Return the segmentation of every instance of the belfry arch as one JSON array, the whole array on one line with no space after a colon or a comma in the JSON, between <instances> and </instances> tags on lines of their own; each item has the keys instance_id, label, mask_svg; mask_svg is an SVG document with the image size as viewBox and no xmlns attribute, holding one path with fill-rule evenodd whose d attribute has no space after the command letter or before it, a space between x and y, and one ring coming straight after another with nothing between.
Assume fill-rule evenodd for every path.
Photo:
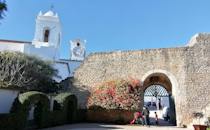
<instances>
[{"instance_id":1,"label":"belfry arch","mask_svg":"<svg viewBox=\"0 0 210 130\"><path fill-rule=\"evenodd\" d=\"M164 70L154 70L147 72L142 78L142 84L144 92L147 96L161 97L161 96L166 97L168 97L170 110L169 115L170 113L170 123L176 125L176 114L175 105L175 101L174 96L175 98L174 92L177 84L176 80L171 73ZM158 108L159 110L159 107Z\"/></svg>"}]
</instances>

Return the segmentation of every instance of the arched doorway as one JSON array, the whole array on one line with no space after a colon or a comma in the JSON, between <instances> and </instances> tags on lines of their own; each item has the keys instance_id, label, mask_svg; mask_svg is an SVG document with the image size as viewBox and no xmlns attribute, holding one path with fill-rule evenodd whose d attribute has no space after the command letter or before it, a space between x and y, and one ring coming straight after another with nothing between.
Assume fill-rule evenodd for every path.
<instances>
[{"instance_id":1,"label":"arched doorway","mask_svg":"<svg viewBox=\"0 0 210 130\"><path fill-rule=\"evenodd\" d=\"M144 91L144 105L148 107L151 112L151 117L155 117L154 113L156 112L158 115L160 125L172 125L170 124L176 125L176 119L175 106L174 99L172 95L172 86L171 82L167 76L165 74L161 73L152 73L146 77L143 83Z\"/></svg>"}]
</instances>

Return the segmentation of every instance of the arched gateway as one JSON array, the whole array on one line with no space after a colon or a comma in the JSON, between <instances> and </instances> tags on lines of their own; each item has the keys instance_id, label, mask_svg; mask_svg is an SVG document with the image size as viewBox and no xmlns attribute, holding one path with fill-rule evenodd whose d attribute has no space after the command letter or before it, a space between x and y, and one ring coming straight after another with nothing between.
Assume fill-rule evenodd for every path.
<instances>
[{"instance_id":1,"label":"arched gateway","mask_svg":"<svg viewBox=\"0 0 210 130\"><path fill-rule=\"evenodd\" d=\"M170 123L176 125L176 118L175 103L174 98L176 95L176 94L172 92L176 90L175 89L177 86L177 81L173 75L169 72L165 70L151 70L144 75L141 80L142 80L144 91L144 98L146 98L145 96L155 97L156 99L157 100L158 98L161 99L160 97L168 97L169 102L168 106L170 111L169 110L170 119ZM159 106L160 107L158 103L158 110L159 108L160 110ZM155 101L157 102L159 101ZM162 105L161 103L160 105ZM166 103L165 104L166 106Z\"/></svg>"},{"instance_id":2,"label":"arched gateway","mask_svg":"<svg viewBox=\"0 0 210 130\"><path fill-rule=\"evenodd\" d=\"M90 89L97 86L96 84L106 81L117 79L126 79L130 77L141 80L145 89L153 84L157 84L162 86L166 89L169 94L170 98L172 104L175 104L174 111L174 115L173 122L179 126L188 125L192 123L193 119L193 112L204 112L205 117L210 117L209 113L202 110L210 110L206 108L210 105L210 88L209 90L210 82L210 34L196 34L190 41L188 46L176 48L153 49L136 51L119 51L103 53L97 53L91 54L87 57L82 65L75 71L74 79L74 87L71 88L73 93L77 96L78 100L79 108L85 109L88 96L89 96Z\"/></svg>"}]
</instances>

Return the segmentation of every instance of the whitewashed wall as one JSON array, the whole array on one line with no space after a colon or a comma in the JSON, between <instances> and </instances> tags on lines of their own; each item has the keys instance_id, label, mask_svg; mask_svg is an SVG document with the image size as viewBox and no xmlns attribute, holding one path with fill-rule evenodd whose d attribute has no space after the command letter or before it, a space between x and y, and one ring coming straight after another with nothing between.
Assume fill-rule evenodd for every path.
<instances>
[{"instance_id":1,"label":"whitewashed wall","mask_svg":"<svg viewBox=\"0 0 210 130\"><path fill-rule=\"evenodd\" d=\"M0 113L9 113L10 110L14 100L17 96L19 92L20 91L14 90L0 89Z\"/></svg>"},{"instance_id":2,"label":"whitewashed wall","mask_svg":"<svg viewBox=\"0 0 210 130\"><path fill-rule=\"evenodd\" d=\"M169 102L169 97L157 97L161 99L161 105L165 107L170 107ZM144 98L144 102L156 102L157 98L156 100L156 97L145 96ZM144 105L146 105L145 103Z\"/></svg>"},{"instance_id":3,"label":"whitewashed wall","mask_svg":"<svg viewBox=\"0 0 210 130\"><path fill-rule=\"evenodd\" d=\"M5 51L5 50L9 51L13 51L24 52L24 48L25 44L23 43L17 43L13 42L15 43L9 42L0 41L0 51Z\"/></svg>"},{"instance_id":4,"label":"whitewashed wall","mask_svg":"<svg viewBox=\"0 0 210 130\"><path fill-rule=\"evenodd\" d=\"M79 67L82 62L83 61L77 61L72 60L68 61L70 69L70 77L73 77L75 70Z\"/></svg>"},{"instance_id":5,"label":"whitewashed wall","mask_svg":"<svg viewBox=\"0 0 210 130\"><path fill-rule=\"evenodd\" d=\"M69 77L70 73L70 69L69 68L68 63L56 62L53 66L54 68L58 70L58 76L60 77L54 77L54 78L57 82L61 82L60 81L65 79L68 77Z\"/></svg>"},{"instance_id":6,"label":"whitewashed wall","mask_svg":"<svg viewBox=\"0 0 210 130\"><path fill-rule=\"evenodd\" d=\"M35 46L31 45L32 46L27 46L29 47L25 49L25 53L30 54L28 55L33 55L39 57L44 60L55 61L53 60L58 59L58 50L56 48L52 47L44 47L36 48Z\"/></svg>"},{"instance_id":7,"label":"whitewashed wall","mask_svg":"<svg viewBox=\"0 0 210 130\"><path fill-rule=\"evenodd\" d=\"M61 82L59 81L66 79L67 77L71 77L73 76L76 69L80 66L81 62L82 61L67 60L58 60L60 61L56 61L56 63L52 66L56 69L57 69L59 73L58 74L59 77L54 77L54 78L57 82Z\"/></svg>"}]
</instances>

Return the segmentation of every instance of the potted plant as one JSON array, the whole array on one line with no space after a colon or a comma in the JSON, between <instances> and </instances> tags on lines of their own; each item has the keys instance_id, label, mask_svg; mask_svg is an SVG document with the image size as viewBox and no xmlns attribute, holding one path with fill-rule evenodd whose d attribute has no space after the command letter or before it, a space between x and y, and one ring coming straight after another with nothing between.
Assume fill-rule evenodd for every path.
<instances>
[{"instance_id":1,"label":"potted plant","mask_svg":"<svg viewBox=\"0 0 210 130\"><path fill-rule=\"evenodd\" d=\"M198 124L194 124L194 126L193 124L194 130L206 130L207 128L207 126L205 125L201 125L200 123L200 119L203 118L204 114L201 112L194 112L193 115L194 119L195 117L198 122Z\"/></svg>"}]
</instances>

